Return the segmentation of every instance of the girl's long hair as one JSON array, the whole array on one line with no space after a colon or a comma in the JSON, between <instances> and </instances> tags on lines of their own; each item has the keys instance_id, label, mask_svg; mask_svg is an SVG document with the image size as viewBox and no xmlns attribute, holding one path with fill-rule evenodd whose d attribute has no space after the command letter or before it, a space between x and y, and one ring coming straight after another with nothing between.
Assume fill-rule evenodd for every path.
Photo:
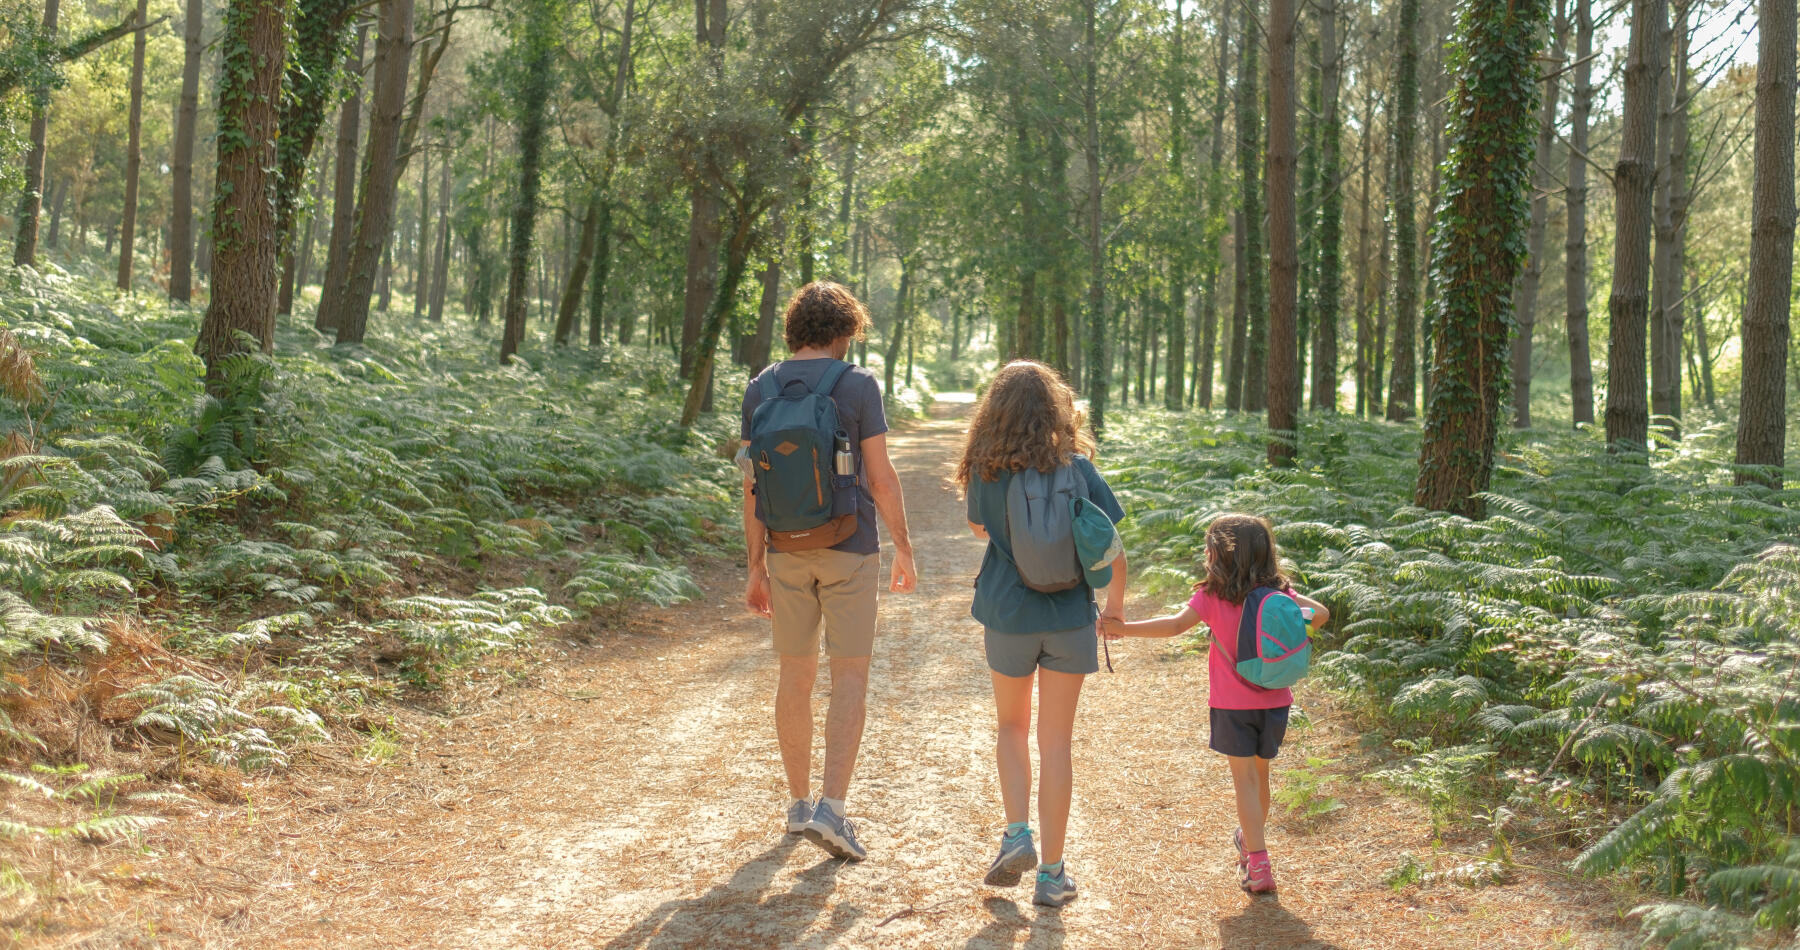
<instances>
[{"instance_id":1,"label":"girl's long hair","mask_svg":"<svg viewBox=\"0 0 1800 950\"><path fill-rule=\"evenodd\" d=\"M1073 390L1054 369L1036 361L1022 360L1010 362L997 372L975 410L955 478L964 489L977 480L996 481L1003 472L1018 472L1030 467L1048 473L1065 464L1077 453L1093 458L1097 445L1086 425L1085 414L1076 408Z\"/></svg>"},{"instance_id":2,"label":"girl's long hair","mask_svg":"<svg viewBox=\"0 0 1800 950\"><path fill-rule=\"evenodd\" d=\"M1214 519L1206 531L1205 544L1207 553L1206 578L1195 588L1233 604L1243 604L1251 591L1259 587L1269 587L1284 591L1291 589L1290 581L1281 570L1278 551L1270 523L1261 517L1239 514L1227 514Z\"/></svg>"}]
</instances>

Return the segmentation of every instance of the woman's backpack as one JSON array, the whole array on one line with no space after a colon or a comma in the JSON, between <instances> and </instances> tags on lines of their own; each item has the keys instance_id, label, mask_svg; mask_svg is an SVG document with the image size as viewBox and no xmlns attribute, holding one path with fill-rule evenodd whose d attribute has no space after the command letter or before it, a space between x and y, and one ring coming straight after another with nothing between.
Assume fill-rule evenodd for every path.
<instances>
[{"instance_id":1,"label":"woman's backpack","mask_svg":"<svg viewBox=\"0 0 1800 950\"><path fill-rule=\"evenodd\" d=\"M1076 547L1073 525L1075 500L1089 498L1087 481L1072 464L1064 464L1048 474L1029 467L1013 474L1007 491L1006 526L1013 562L1024 584L1032 590L1050 593L1071 589L1085 582L1085 575Z\"/></svg>"},{"instance_id":2,"label":"woman's backpack","mask_svg":"<svg viewBox=\"0 0 1800 950\"><path fill-rule=\"evenodd\" d=\"M857 531L859 502L856 475L835 475L833 466L834 436L840 428L837 407L830 394L851 365L840 360L826 370L815 389L788 396L776 378L777 365L760 376L762 399L751 415L748 458L752 466L758 514L769 532L770 546L780 553L832 547L850 538Z\"/></svg>"},{"instance_id":3,"label":"woman's backpack","mask_svg":"<svg viewBox=\"0 0 1800 950\"><path fill-rule=\"evenodd\" d=\"M1264 689L1279 689L1291 686L1306 675L1312 654L1309 625L1297 603L1283 591L1267 587L1260 587L1251 591L1243 605L1236 645L1236 673L1249 684Z\"/></svg>"}]
</instances>

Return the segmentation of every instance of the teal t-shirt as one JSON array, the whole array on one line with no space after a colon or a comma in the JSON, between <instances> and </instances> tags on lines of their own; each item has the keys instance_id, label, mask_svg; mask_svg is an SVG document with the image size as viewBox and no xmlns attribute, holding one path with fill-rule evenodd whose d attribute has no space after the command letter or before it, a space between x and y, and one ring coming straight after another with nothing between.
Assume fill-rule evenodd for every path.
<instances>
[{"instance_id":1,"label":"teal t-shirt","mask_svg":"<svg viewBox=\"0 0 1800 950\"><path fill-rule=\"evenodd\" d=\"M973 524L988 527L989 541L976 581L971 616L988 628L1003 633L1045 633L1069 630L1093 624L1099 615L1092 589L1085 584L1053 594L1035 591L1025 585L1013 563L1006 527L1006 495L1013 474L1007 471L996 481L979 480L970 484L967 491L967 519ZM1090 500L1117 524L1125 515L1109 486L1088 459L1076 455L1073 464L1087 481Z\"/></svg>"}]
</instances>

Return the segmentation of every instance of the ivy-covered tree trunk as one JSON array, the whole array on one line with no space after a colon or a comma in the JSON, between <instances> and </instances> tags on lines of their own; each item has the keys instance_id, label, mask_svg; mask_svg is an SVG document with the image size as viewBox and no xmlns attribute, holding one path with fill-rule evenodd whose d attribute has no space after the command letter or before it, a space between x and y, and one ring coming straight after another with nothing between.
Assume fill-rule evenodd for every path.
<instances>
[{"instance_id":1,"label":"ivy-covered tree trunk","mask_svg":"<svg viewBox=\"0 0 1800 950\"><path fill-rule=\"evenodd\" d=\"M234 0L227 8L221 39L222 61L218 116L217 197L211 211L215 245L210 301L195 346L206 365L208 391L222 392L224 359L254 345L266 353L272 351L277 281L277 239L274 212L276 145L282 72L286 50L286 0Z\"/></svg>"},{"instance_id":2,"label":"ivy-covered tree trunk","mask_svg":"<svg viewBox=\"0 0 1800 950\"><path fill-rule=\"evenodd\" d=\"M1608 309L1610 322L1607 396L1605 418L1607 440L1614 451L1642 452L1648 446L1648 409L1646 397L1646 331L1648 314L1652 204L1656 175L1657 76L1666 66L1659 41L1665 30L1667 0L1632 0L1629 47L1625 65L1620 148L1614 177L1616 222L1612 286Z\"/></svg>"},{"instance_id":3,"label":"ivy-covered tree trunk","mask_svg":"<svg viewBox=\"0 0 1800 950\"><path fill-rule=\"evenodd\" d=\"M1270 436L1266 455L1271 465L1285 466L1293 464L1300 395L1297 362L1298 268L1296 178L1296 13L1294 0L1269 0L1268 144L1266 161L1269 210L1270 269L1266 396Z\"/></svg>"},{"instance_id":4,"label":"ivy-covered tree trunk","mask_svg":"<svg viewBox=\"0 0 1800 950\"><path fill-rule=\"evenodd\" d=\"M205 0L186 0L183 30L184 56L170 165L172 191L169 228L170 270L168 293L172 300L186 302L191 299L194 241L193 161L198 113L198 95Z\"/></svg>"},{"instance_id":5,"label":"ivy-covered tree trunk","mask_svg":"<svg viewBox=\"0 0 1800 950\"><path fill-rule=\"evenodd\" d=\"M337 87L338 65L344 60L349 21L358 4L352 0L297 0L293 27L292 56L286 69L280 122L281 138L277 146L279 162L276 209L281 256L285 259L292 253L294 222L310 159Z\"/></svg>"},{"instance_id":6,"label":"ivy-covered tree trunk","mask_svg":"<svg viewBox=\"0 0 1800 950\"><path fill-rule=\"evenodd\" d=\"M1592 424L1594 420L1593 380L1588 312L1587 232L1586 228L1589 120L1593 94L1592 82L1593 26L1590 0L1575 0L1575 61L1571 95L1565 251L1565 321L1571 371L1572 424Z\"/></svg>"},{"instance_id":7,"label":"ivy-covered tree trunk","mask_svg":"<svg viewBox=\"0 0 1800 950\"><path fill-rule=\"evenodd\" d=\"M124 176L124 195L120 233L120 256L118 264L116 287L122 291L130 291L132 275L141 161L142 106L146 45L148 0L138 0L135 21L139 28L134 35L127 124L128 128Z\"/></svg>"},{"instance_id":8,"label":"ivy-covered tree trunk","mask_svg":"<svg viewBox=\"0 0 1800 950\"><path fill-rule=\"evenodd\" d=\"M1432 265L1443 276L1440 297L1432 303L1430 332L1437 340L1436 385L1427 409L1414 502L1421 507L1479 517L1485 512L1478 495L1489 488L1502 395L1507 383L1512 294L1524 258L1538 92L1535 63L1547 10L1547 0L1471 0L1461 6L1451 67L1458 79L1450 114L1450 144L1443 201L1436 216Z\"/></svg>"},{"instance_id":9,"label":"ivy-covered tree trunk","mask_svg":"<svg viewBox=\"0 0 1800 950\"><path fill-rule=\"evenodd\" d=\"M1655 200L1653 276L1650 318L1650 393L1652 414L1670 424L1672 436L1679 437L1681 408L1681 355L1685 254L1684 242L1687 210L1688 61L1690 0L1673 0L1670 35L1673 52L1670 71L1660 83L1662 89L1658 135L1660 172Z\"/></svg>"},{"instance_id":10,"label":"ivy-covered tree trunk","mask_svg":"<svg viewBox=\"0 0 1800 950\"><path fill-rule=\"evenodd\" d=\"M1419 0L1400 0L1397 38L1399 47L1393 138L1391 201L1395 258L1393 312L1393 352L1386 416L1390 421L1405 421L1415 416L1417 384L1415 353L1419 285L1416 211L1414 187L1415 148L1418 119Z\"/></svg>"},{"instance_id":11,"label":"ivy-covered tree trunk","mask_svg":"<svg viewBox=\"0 0 1800 950\"><path fill-rule=\"evenodd\" d=\"M342 282L322 288L319 320L337 329L337 343L361 342L365 334L369 307L378 273L383 267L395 210L401 130L412 44L413 0L382 0L379 7L375 61L372 71L369 124L357 190L355 218Z\"/></svg>"},{"instance_id":12,"label":"ivy-covered tree trunk","mask_svg":"<svg viewBox=\"0 0 1800 950\"><path fill-rule=\"evenodd\" d=\"M529 0L521 35L514 43L511 54L522 70L516 95L517 127L518 183L510 225L507 291L504 305L500 363L506 366L522 345L525 331L534 235L542 170L541 163L549 97L552 92L552 60L558 48L552 0Z\"/></svg>"},{"instance_id":13,"label":"ivy-covered tree trunk","mask_svg":"<svg viewBox=\"0 0 1800 950\"><path fill-rule=\"evenodd\" d=\"M602 106L608 117L608 129L597 194L601 197L596 209L599 213L592 269L587 288L589 317L588 346L594 349L602 345L605 326L605 310L612 259L613 198L612 185L625 132L623 112L634 48L633 41L636 12L635 0L626 0L623 12L619 53L612 82ZM620 321L619 340L622 345L631 342L628 321Z\"/></svg>"},{"instance_id":14,"label":"ivy-covered tree trunk","mask_svg":"<svg viewBox=\"0 0 1800 950\"><path fill-rule=\"evenodd\" d=\"M718 341L745 271L754 242L754 224L761 211L755 204L755 199L746 194L741 200L745 202L733 215L725 242L724 266L704 322L696 348L693 375L679 423L684 428L691 428L703 410L706 395L712 388Z\"/></svg>"},{"instance_id":15,"label":"ivy-covered tree trunk","mask_svg":"<svg viewBox=\"0 0 1800 950\"><path fill-rule=\"evenodd\" d=\"M361 64L366 41L367 25L358 28L354 45L346 55L345 69L350 85L350 94L341 107L334 160L334 178L332 224L321 290L321 302L315 314L315 329L322 333L336 330L335 313L326 304L327 298L346 281L355 224L358 143L362 108Z\"/></svg>"},{"instance_id":16,"label":"ivy-covered tree trunk","mask_svg":"<svg viewBox=\"0 0 1800 950\"><path fill-rule=\"evenodd\" d=\"M47 108L51 91L47 86L30 90L31 120L24 170L24 179L17 212L15 248L13 261L16 266L35 266L47 145ZM60 0L44 0L43 35L54 38L58 25Z\"/></svg>"},{"instance_id":17,"label":"ivy-covered tree trunk","mask_svg":"<svg viewBox=\"0 0 1800 950\"><path fill-rule=\"evenodd\" d=\"M1337 38L1337 0L1326 0L1318 7L1319 39L1322 58L1320 72L1322 107L1317 165L1320 188L1317 237L1317 283L1316 287L1311 406L1314 411L1336 412L1338 407L1339 332L1338 327L1342 278L1341 261L1343 195L1341 177L1341 129L1340 108L1343 54Z\"/></svg>"},{"instance_id":18,"label":"ivy-covered tree trunk","mask_svg":"<svg viewBox=\"0 0 1800 950\"><path fill-rule=\"evenodd\" d=\"M1789 343L1795 216L1795 156L1796 0L1759 0L1751 245L1742 331L1743 362L1736 457L1738 485L1756 481L1774 488L1782 487L1786 428L1786 360Z\"/></svg>"},{"instance_id":19,"label":"ivy-covered tree trunk","mask_svg":"<svg viewBox=\"0 0 1800 950\"><path fill-rule=\"evenodd\" d=\"M1545 237L1549 215L1549 197L1555 178L1552 161L1559 90L1559 67L1552 65L1549 77L1545 80L1534 156L1535 178L1532 190L1530 223L1527 241L1527 256L1515 302L1515 321L1517 329L1513 337L1511 353L1513 408L1513 426L1522 429L1532 425L1530 408L1533 367L1533 339L1540 283L1544 268ZM1552 46L1552 58L1560 60L1566 34L1566 18L1559 9Z\"/></svg>"}]
</instances>

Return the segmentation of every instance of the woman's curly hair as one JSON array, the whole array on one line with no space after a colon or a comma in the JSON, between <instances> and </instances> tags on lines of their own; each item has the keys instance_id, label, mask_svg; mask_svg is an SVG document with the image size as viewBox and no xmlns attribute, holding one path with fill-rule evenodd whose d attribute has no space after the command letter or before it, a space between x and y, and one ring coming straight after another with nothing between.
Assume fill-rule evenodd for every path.
<instances>
[{"instance_id":1,"label":"woman's curly hair","mask_svg":"<svg viewBox=\"0 0 1800 950\"><path fill-rule=\"evenodd\" d=\"M1009 363L997 372L976 408L956 474L956 482L965 489L976 480L997 481L1001 473L1033 468L1048 473L1069 462L1076 453L1093 458L1097 444L1086 426L1085 414L1076 408L1073 390L1054 369L1035 361L1021 360Z\"/></svg>"},{"instance_id":2,"label":"woman's curly hair","mask_svg":"<svg viewBox=\"0 0 1800 950\"><path fill-rule=\"evenodd\" d=\"M790 351L796 352L809 347L825 348L845 338L861 339L871 322L867 310L847 287L830 281L814 281L799 288L789 302L784 319L784 337Z\"/></svg>"},{"instance_id":3,"label":"woman's curly hair","mask_svg":"<svg viewBox=\"0 0 1800 950\"><path fill-rule=\"evenodd\" d=\"M1290 582L1281 569L1279 555L1270 523L1262 517L1239 514L1226 514L1213 519L1205 534L1206 576L1195 588L1233 604L1243 604L1255 588L1268 587L1284 591L1291 590Z\"/></svg>"}]
</instances>

